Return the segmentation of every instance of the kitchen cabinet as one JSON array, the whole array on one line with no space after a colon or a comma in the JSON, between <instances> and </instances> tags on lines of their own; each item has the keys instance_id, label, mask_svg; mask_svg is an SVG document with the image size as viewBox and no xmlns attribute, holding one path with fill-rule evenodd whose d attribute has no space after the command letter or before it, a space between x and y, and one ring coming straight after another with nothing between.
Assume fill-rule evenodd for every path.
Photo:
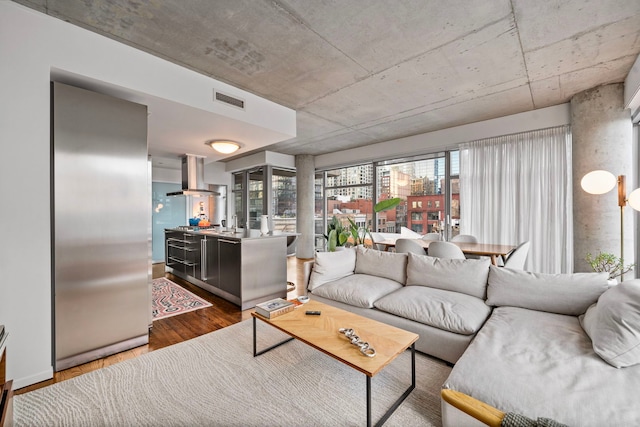
<instances>
[{"instance_id":1,"label":"kitchen cabinet","mask_svg":"<svg viewBox=\"0 0 640 427\"><path fill-rule=\"evenodd\" d=\"M241 298L241 286L242 280L241 276L242 266L242 243L240 240L218 239L219 257L219 288L238 298Z\"/></svg>"},{"instance_id":2,"label":"kitchen cabinet","mask_svg":"<svg viewBox=\"0 0 640 427\"><path fill-rule=\"evenodd\" d=\"M210 230L200 230L166 229L165 233L166 241L166 270L192 283L245 309L254 307L257 303L278 297L285 298L287 282L286 271L287 249L287 235L247 237L245 233L220 233Z\"/></svg>"},{"instance_id":3,"label":"kitchen cabinet","mask_svg":"<svg viewBox=\"0 0 640 427\"><path fill-rule=\"evenodd\" d=\"M166 235L165 261L166 265L181 273L195 277L199 277L201 268L200 261L200 253L201 247L200 243L201 237L196 235L182 232L168 232Z\"/></svg>"}]
</instances>

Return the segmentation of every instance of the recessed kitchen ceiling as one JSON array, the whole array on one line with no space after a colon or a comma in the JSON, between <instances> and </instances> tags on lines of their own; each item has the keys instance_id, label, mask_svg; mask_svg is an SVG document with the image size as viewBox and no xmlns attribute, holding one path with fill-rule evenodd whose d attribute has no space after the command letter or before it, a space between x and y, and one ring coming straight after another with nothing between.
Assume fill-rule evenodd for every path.
<instances>
[{"instance_id":1,"label":"recessed kitchen ceiling","mask_svg":"<svg viewBox=\"0 0 640 427\"><path fill-rule=\"evenodd\" d=\"M623 81L640 51L640 0L565 1L493 0L472 3L467 0L437 1L433 0L345 2L290 0L267 1L241 0L208 2L179 0L156 2L132 0L89 2L81 0L18 0L17 2L143 50L275 102L297 110L297 137L270 145L269 150L290 154L322 154L568 102L575 93L603 84ZM183 132L198 132L193 125L198 119L198 110L181 112L182 125L150 120L150 132L170 133L173 141L180 141ZM154 149L172 152L172 148L151 140Z\"/></svg>"}]
</instances>

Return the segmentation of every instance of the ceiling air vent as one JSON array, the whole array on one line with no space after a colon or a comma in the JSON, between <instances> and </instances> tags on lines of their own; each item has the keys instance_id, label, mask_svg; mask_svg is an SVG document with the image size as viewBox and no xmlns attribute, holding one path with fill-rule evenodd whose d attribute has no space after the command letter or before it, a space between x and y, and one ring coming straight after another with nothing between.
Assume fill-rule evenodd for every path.
<instances>
[{"instance_id":1,"label":"ceiling air vent","mask_svg":"<svg viewBox=\"0 0 640 427\"><path fill-rule=\"evenodd\" d=\"M237 98L231 96L214 90L214 100L219 101L243 110L245 109L245 101L241 99Z\"/></svg>"}]
</instances>

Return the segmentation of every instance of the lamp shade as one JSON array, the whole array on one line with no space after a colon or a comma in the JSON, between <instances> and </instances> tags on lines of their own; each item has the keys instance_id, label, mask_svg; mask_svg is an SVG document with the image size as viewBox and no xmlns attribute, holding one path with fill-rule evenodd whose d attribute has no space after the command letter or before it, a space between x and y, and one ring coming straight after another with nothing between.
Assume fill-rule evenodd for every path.
<instances>
[{"instance_id":1,"label":"lamp shade","mask_svg":"<svg viewBox=\"0 0 640 427\"><path fill-rule=\"evenodd\" d=\"M634 210L640 211L640 188L639 188L632 191L628 197L627 202Z\"/></svg>"},{"instance_id":2,"label":"lamp shade","mask_svg":"<svg viewBox=\"0 0 640 427\"><path fill-rule=\"evenodd\" d=\"M603 194L609 192L617 185L617 177L610 172L602 170L596 170L586 174L581 181L581 186L584 191L590 194Z\"/></svg>"},{"instance_id":3,"label":"lamp shade","mask_svg":"<svg viewBox=\"0 0 640 427\"><path fill-rule=\"evenodd\" d=\"M206 143L209 145L216 151L223 154L230 154L236 151L240 148L239 144L233 141L223 140L214 140Z\"/></svg>"}]
</instances>

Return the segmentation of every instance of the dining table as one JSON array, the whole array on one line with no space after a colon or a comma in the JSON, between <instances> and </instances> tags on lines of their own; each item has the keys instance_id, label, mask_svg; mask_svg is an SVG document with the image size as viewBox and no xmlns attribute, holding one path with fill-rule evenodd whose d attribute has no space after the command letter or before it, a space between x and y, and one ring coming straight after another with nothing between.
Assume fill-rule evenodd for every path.
<instances>
[{"instance_id":1,"label":"dining table","mask_svg":"<svg viewBox=\"0 0 640 427\"><path fill-rule=\"evenodd\" d=\"M497 261L499 257L504 261L507 255L517 247L514 245L507 245L487 243L454 242L453 242L451 242L459 247L465 255L469 255L486 256L490 258L493 265L498 265ZM384 250L388 252L390 248L395 248L396 243L395 239L386 239L373 242L377 245L384 246ZM411 239L418 243L428 252L429 244L435 240Z\"/></svg>"}]
</instances>

